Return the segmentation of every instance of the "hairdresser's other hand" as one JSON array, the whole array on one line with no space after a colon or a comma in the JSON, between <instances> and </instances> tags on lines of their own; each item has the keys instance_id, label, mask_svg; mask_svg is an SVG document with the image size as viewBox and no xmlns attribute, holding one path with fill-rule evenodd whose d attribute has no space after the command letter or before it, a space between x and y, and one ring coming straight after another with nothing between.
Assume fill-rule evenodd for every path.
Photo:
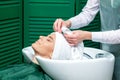
<instances>
[{"instance_id":1,"label":"hairdresser's other hand","mask_svg":"<svg viewBox=\"0 0 120 80\"><path fill-rule=\"evenodd\" d=\"M71 24L72 23L68 20L64 21L63 19L59 18L60 19L56 19L53 25L53 27L54 31L61 32L59 33L63 32L61 30L62 26L65 26L69 28Z\"/></svg>"},{"instance_id":2,"label":"hairdresser's other hand","mask_svg":"<svg viewBox=\"0 0 120 80\"><path fill-rule=\"evenodd\" d=\"M78 44L78 43L83 41L84 40L91 40L92 36L91 38L92 34L92 33L87 31L77 30L73 31L72 30L72 34L64 34L64 35L66 39L72 47L73 46L74 46Z\"/></svg>"}]
</instances>

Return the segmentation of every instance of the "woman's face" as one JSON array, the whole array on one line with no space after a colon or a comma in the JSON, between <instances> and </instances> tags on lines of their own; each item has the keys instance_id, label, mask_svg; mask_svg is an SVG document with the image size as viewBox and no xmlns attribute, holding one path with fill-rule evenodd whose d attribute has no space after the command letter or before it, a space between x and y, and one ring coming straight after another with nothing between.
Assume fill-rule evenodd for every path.
<instances>
[{"instance_id":1,"label":"woman's face","mask_svg":"<svg viewBox=\"0 0 120 80\"><path fill-rule=\"evenodd\" d=\"M32 46L34 50L36 55L40 55L41 57L50 58L51 58L54 48L55 42L55 34L53 33L47 36L40 36L40 40L39 38L34 44L33 42Z\"/></svg>"}]
</instances>

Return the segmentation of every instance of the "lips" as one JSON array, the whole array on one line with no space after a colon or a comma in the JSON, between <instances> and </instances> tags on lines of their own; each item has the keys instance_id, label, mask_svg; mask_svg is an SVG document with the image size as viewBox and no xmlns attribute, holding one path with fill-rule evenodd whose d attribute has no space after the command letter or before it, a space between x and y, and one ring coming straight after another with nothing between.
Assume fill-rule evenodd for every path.
<instances>
[{"instance_id":1,"label":"lips","mask_svg":"<svg viewBox=\"0 0 120 80\"><path fill-rule=\"evenodd\" d=\"M36 40L36 44L39 44L40 46L41 42L41 40L40 38L37 42Z\"/></svg>"}]
</instances>

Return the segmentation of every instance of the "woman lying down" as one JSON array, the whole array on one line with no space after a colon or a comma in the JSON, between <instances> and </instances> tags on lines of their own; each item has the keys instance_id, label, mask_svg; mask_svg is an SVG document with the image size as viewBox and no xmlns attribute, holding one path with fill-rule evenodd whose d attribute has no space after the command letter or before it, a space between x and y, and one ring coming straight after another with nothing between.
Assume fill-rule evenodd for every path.
<instances>
[{"instance_id":1,"label":"woman lying down","mask_svg":"<svg viewBox=\"0 0 120 80\"><path fill-rule=\"evenodd\" d=\"M71 60L71 59L73 60L78 59L82 59L82 55L80 54L83 54L83 47L79 46L76 47L80 50L74 52L72 49L74 47L71 47L62 34L57 32L54 32L49 35L47 36L40 36L40 37L36 42L32 44L32 48L34 49L35 55L38 55L42 57L50 59L63 60Z\"/></svg>"}]
</instances>

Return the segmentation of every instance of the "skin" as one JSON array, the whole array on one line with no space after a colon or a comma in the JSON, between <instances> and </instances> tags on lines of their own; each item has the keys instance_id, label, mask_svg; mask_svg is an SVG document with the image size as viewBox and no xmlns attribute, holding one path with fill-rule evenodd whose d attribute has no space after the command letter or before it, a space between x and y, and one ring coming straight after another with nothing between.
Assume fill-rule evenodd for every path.
<instances>
[{"instance_id":1,"label":"skin","mask_svg":"<svg viewBox=\"0 0 120 80\"><path fill-rule=\"evenodd\" d=\"M65 21L60 18L58 19L56 19L53 25L53 29L57 32L61 32L59 33L63 32L61 30L62 26L65 26L69 28L71 26L71 22L68 20Z\"/></svg>"},{"instance_id":2,"label":"skin","mask_svg":"<svg viewBox=\"0 0 120 80\"><path fill-rule=\"evenodd\" d=\"M73 31L72 30L72 35L66 34L64 36L71 46L75 46L76 45L84 40L91 40L92 38L92 33L87 31L77 30Z\"/></svg>"},{"instance_id":3,"label":"skin","mask_svg":"<svg viewBox=\"0 0 120 80\"><path fill-rule=\"evenodd\" d=\"M32 48L34 49L35 53L35 55L40 55L42 57L46 58L51 59L52 54L54 49L55 41L55 34L53 34L55 33L51 34L47 36L40 36L40 37L36 42L32 44Z\"/></svg>"},{"instance_id":4,"label":"skin","mask_svg":"<svg viewBox=\"0 0 120 80\"><path fill-rule=\"evenodd\" d=\"M83 41L84 40L92 40L92 33L88 31L76 30L71 32L73 33L71 34L64 34L65 37L67 41L68 41L71 46L74 46L78 44L78 43ZM59 18L60 19L56 19L53 25L54 32L55 31L56 31L61 33L62 31L61 30L62 26L66 26L68 29L71 25L71 21L68 20L64 21L63 19Z\"/></svg>"}]
</instances>

